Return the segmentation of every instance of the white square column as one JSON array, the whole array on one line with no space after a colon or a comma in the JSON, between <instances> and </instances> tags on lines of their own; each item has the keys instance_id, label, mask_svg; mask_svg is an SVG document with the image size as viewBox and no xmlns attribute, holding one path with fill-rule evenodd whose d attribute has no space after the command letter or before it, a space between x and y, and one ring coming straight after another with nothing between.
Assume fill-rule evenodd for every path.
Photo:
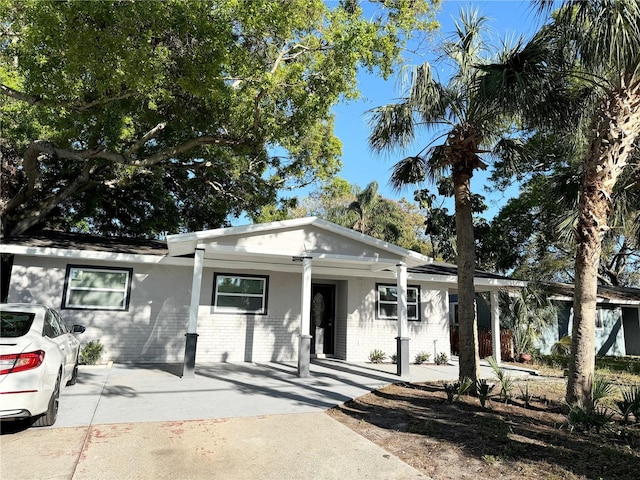
<instances>
[{"instance_id":1,"label":"white square column","mask_svg":"<svg viewBox=\"0 0 640 480\"><path fill-rule=\"evenodd\" d=\"M497 364L501 364L501 349L500 326L499 296L499 292L495 290L490 292L491 316L492 344L493 358L496 360Z\"/></svg>"},{"instance_id":2,"label":"white square column","mask_svg":"<svg viewBox=\"0 0 640 480\"><path fill-rule=\"evenodd\" d=\"M197 326L200 297L204 259L204 249L200 248L196 248L194 254L194 263L192 280L191 299L189 314L189 319L187 328L183 371L182 378L193 378L195 375L195 359L197 343Z\"/></svg>"},{"instance_id":3,"label":"white square column","mask_svg":"<svg viewBox=\"0 0 640 480\"><path fill-rule=\"evenodd\" d=\"M407 300L407 265L402 262L396 265L397 287L397 326L398 336L396 337L397 343L397 374L400 376L409 376L409 348L408 325Z\"/></svg>"},{"instance_id":4,"label":"white square column","mask_svg":"<svg viewBox=\"0 0 640 480\"><path fill-rule=\"evenodd\" d=\"M310 363L310 348L312 336L309 334L310 330L311 300L311 287L312 261L312 257L302 257L303 264L301 294L301 309L298 360L298 376L302 378L309 377Z\"/></svg>"}]
</instances>

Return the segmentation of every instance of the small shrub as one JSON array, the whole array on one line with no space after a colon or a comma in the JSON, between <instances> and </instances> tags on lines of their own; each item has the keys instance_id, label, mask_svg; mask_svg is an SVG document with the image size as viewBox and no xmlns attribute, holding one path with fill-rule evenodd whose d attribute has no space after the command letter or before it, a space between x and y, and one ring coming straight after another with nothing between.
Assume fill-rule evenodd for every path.
<instances>
[{"instance_id":1,"label":"small shrub","mask_svg":"<svg viewBox=\"0 0 640 480\"><path fill-rule=\"evenodd\" d=\"M529 409L531 401L533 399L533 395L529 392L529 382L527 381L525 382L525 386L524 390L520 385L519 388L521 393L521 397L520 397L524 402L524 407Z\"/></svg>"},{"instance_id":2,"label":"small shrub","mask_svg":"<svg viewBox=\"0 0 640 480\"><path fill-rule=\"evenodd\" d=\"M503 400L507 402L511 396L511 392L514 385L514 381L511 376L507 374L505 369L499 367L495 359L491 356L486 359L490 365L493 370L495 375L499 382L501 386L501 390L500 395Z\"/></svg>"},{"instance_id":3,"label":"small shrub","mask_svg":"<svg viewBox=\"0 0 640 480\"><path fill-rule=\"evenodd\" d=\"M465 394L471 389L473 385L473 381L469 378L465 377L460 380L457 393L457 398L459 402L461 396Z\"/></svg>"},{"instance_id":4,"label":"small shrub","mask_svg":"<svg viewBox=\"0 0 640 480\"><path fill-rule=\"evenodd\" d=\"M612 420L614 413L609 411L606 407L599 407L598 405L601 400L611 394L613 389L612 383L597 375L593 379L590 392L588 392L574 404L569 406L570 410L567 419L571 430L578 427L588 432L593 428L598 434L601 428L609 424Z\"/></svg>"},{"instance_id":5,"label":"small shrub","mask_svg":"<svg viewBox=\"0 0 640 480\"><path fill-rule=\"evenodd\" d=\"M551 348L551 355L559 357L569 357L571 350L571 346L572 340L571 336L564 336L557 341Z\"/></svg>"},{"instance_id":6,"label":"small shrub","mask_svg":"<svg viewBox=\"0 0 640 480\"><path fill-rule=\"evenodd\" d=\"M453 383L444 383L444 388L447 398L448 403L452 403L455 401L459 401L464 394L468 392L473 385L473 381L467 377L463 377L460 381Z\"/></svg>"},{"instance_id":7,"label":"small shrub","mask_svg":"<svg viewBox=\"0 0 640 480\"><path fill-rule=\"evenodd\" d=\"M593 381L592 388L592 396L594 404L596 404L602 399L612 394L613 388L612 383L608 381L604 378L598 375L596 375Z\"/></svg>"},{"instance_id":8,"label":"small shrub","mask_svg":"<svg viewBox=\"0 0 640 480\"><path fill-rule=\"evenodd\" d=\"M377 349L375 349L370 352L369 357L369 361L372 363L376 364L384 362L384 361L387 357L386 353L385 353L381 350Z\"/></svg>"},{"instance_id":9,"label":"small shrub","mask_svg":"<svg viewBox=\"0 0 640 480\"><path fill-rule=\"evenodd\" d=\"M629 423L629 417L633 415L636 422L640 422L640 386L635 385L627 388L621 388L622 400L616 402L619 412L623 418L624 424Z\"/></svg>"},{"instance_id":10,"label":"small shrub","mask_svg":"<svg viewBox=\"0 0 640 480\"><path fill-rule=\"evenodd\" d=\"M80 352L79 363L83 365L96 365L99 361L104 347L98 339L94 341L90 341L82 347Z\"/></svg>"},{"instance_id":11,"label":"small shrub","mask_svg":"<svg viewBox=\"0 0 640 480\"><path fill-rule=\"evenodd\" d=\"M445 352L441 352L435 357L434 361L436 365L442 365L447 364L448 360L448 356Z\"/></svg>"},{"instance_id":12,"label":"small shrub","mask_svg":"<svg viewBox=\"0 0 640 480\"><path fill-rule=\"evenodd\" d=\"M397 364L397 354L392 354L390 357L390 359L393 364Z\"/></svg>"},{"instance_id":13,"label":"small shrub","mask_svg":"<svg viewBox=\"0 0 640 480\"><path fill-rule=\"evenodd\" d=\"M420 364L428 362L430 358L430 354L426 352L421 352L415 355L415 364Z\"/></svg>"},{"instance_id":14,"label":"small shrub","mask_svg":"<svg viewBox=\"0 0 640 480\"><path fill-rule=\"evenodd\" d=\"M479 379L477 382L476 389L481 406L485 409L486 402L492 390L495 388L495 384L490 384L484 379Z\"/></svg>"},{"instance_id":15,"label":"small shrub","mask_svg":"<svg viewBox=\"0 0 640 480\"><path fill-rule=\"evenodd\" d=\"M456 381L456 383L444 383L444 389L447 396L447 399L448 403L453 403L454 399L459 387L459 385Z\"/></svg>"},{"instance_id":16,"label":"small shrub","mask_svg":"<svg viewBox=\"0 0 640 480\"><path fill-rule=\"evenodd\" d=\"M598 434L602 428L611 422L614 413L608 411L606 407L588 407L581 401L571 406L568 416L568 420L569 426L572 431L576 428L578 428L588 432L593 428Z\"/></svg>"}]
</instances>

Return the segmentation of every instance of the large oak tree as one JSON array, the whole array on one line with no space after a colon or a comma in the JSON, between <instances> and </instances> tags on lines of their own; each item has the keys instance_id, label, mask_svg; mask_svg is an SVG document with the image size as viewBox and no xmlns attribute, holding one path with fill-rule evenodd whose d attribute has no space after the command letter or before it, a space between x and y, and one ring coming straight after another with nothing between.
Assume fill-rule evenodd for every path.
<instances>
[{"instance_id":1,"label":"large oak tree","mask_svg":"<svg viewBox=\"0 0 640 480\"><path fill-rule=\"evenodd\" d=\"M168 231L210 228L222 225L229 216L252 211L273 201L278 190L333 175L339 167L340 144L334 135L331 108L338 100L357 96L357 69L364 68L389 76L412 32L434 28L431 4L428 0L324 3L320 0L230 0L141 2L127 1L0 1L0 127L3 184L0 211L3 235L15 235L46 225L111 234L156 236Z\"/></svg>"}]
</instances>

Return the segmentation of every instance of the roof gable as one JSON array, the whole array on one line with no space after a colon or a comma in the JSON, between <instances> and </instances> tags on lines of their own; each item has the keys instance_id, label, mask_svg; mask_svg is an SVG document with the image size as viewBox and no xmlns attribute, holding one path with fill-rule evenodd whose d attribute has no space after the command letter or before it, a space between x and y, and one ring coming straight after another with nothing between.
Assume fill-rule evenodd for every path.
<instances>
[{"instance_id":1,"label":"roof gable","mask_svg":"<svg viewBox=\"0 0 640 480\"><path fill-rule=\"evenodd\" d=\"M226 228L167 236L167 242L170 256L191 255L198 248L204 248L208 258L217 254L257 254L261 253L277 256L303 256L322 257L333 256L350 257L356 259L374 259L383 258L392 261L403 261L411 265L420 265L433 262L431 258L315 217Z\"/></svg>"}]
</instances>

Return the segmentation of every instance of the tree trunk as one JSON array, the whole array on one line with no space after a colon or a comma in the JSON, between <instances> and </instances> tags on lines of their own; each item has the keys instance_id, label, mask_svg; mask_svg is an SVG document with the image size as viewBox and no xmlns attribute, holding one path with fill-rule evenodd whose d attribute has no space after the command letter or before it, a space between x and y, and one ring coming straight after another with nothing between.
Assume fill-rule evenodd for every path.
<instances>
[{"instance_id":1,"label":"tree trunk","mask_svg":"<svg viewBox=\"0 0 640 480\"><path fill-rule=\"evenodd\" d=\"M595 368L595 331L598 271L603 237L608 230L607 221L613 208L611 196L618 177L626 165L640 130L640 82L636 81L630 86L623 85L610 94L594 117L589 146L585 162L585 172L581 188L576 236L577 246L575 265L574 315L573 319L571 360L566 395L567 403L573 404L580 400L591 405L591 389Z\"/></svg>"},{"instance_id":2,"label":"tree trunk","mask_svg":"<svg viewBox=\"0 0 640 480\"><path fill-rule=\"evenodd\" d=\"M457 168L454 164L453 173L457 243L458 293L459 343L459 378L470 378L475 384L479 377L479 357L477 321L476 317L474 279L476 260L470 186L471 171L466 168Z\"/></svg>"}]
</instances>

